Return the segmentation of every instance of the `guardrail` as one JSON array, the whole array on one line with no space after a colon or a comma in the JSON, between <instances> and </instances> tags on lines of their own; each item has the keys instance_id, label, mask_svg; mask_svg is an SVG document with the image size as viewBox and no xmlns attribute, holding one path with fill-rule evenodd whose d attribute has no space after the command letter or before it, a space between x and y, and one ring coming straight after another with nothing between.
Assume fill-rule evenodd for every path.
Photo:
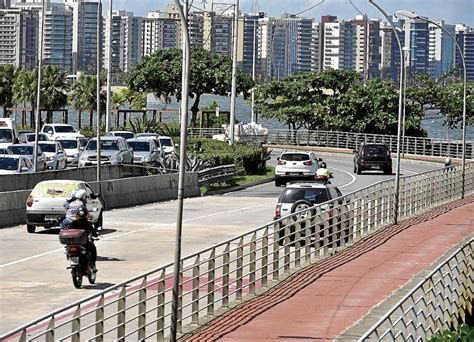
<instances>
[{"instance_id":1,"label":"guardrail","mask_svg":"<svg viewBox=\"0 0 474 342\"><path fill-rule=\"evenodd\" d=\"M199 171L198 172L198 179L199 185L203 185L216 183L226 181L230 181L234 179L236 173L234 164L229 164L231 165L227 165L219 166Z\"/></svg>"},{"instance_id":2,"label":"guardrail","mask_svg":"<svg viewBox=\"0 0 474 342\"><path fill-rule=\"evenodd\" d=\"M372 340L388 340L392 341L401 340L405 341L428 340L432 335L462 323L464 317L473 313L474 289L473 290L474 277L473 268L474 262L473 257L474 239L456 251L443 263L434 270L402 299L359 339L359 341Z\"/></svg>"},{"instance_id":3,"label":"guardrail","mask_svg":"<svg viewBox=\"0 0 474 342\"><path fill-rule=\"evenodd\" d=\"M267 144L288 145L300 145L339 148L352 150L357 148L362 142L369 143L383 143L388 145L392 152L397 152L397 135L388 135L357 133L315 130L298 130L268 129ZM439 139L419 137L405 136L402 140L401 148L401 153L430 156L457 158L462 158L462 140ZM208 128L204 129L194 128L189 130L192 137L212 138L213 135L223 133L223 129L217 128ZM466 141L466 159L474 159L474 141ZM251 136L242 140L253 141Z\"/></svg>"},{"instance_id":4,"label":"guardrail","mask_svg":"<svg viewBox=\"0 0 474 342\"><path fill-rule=\"evenodd\" d=\"M179 289L177 334L181 335L189 327L194 327L244 299L266 289L307 265L326 257L393 223L394 201L394 180L387 180L314 207L287 216L234 238L182 258ZM52 312L10 332L0 338L14 338L20 341L52 341L69 339L73 341L144 340L151 338L161 340L169 337L173 278L173 262L163 266ZM399 218L405 218L419 214L443 203L459 198L461 173L460 167L452 167L401 178L400 186ZM466 195L474 193L474 163L467 163L466 168Z\"/></svg>"}]
</instances>

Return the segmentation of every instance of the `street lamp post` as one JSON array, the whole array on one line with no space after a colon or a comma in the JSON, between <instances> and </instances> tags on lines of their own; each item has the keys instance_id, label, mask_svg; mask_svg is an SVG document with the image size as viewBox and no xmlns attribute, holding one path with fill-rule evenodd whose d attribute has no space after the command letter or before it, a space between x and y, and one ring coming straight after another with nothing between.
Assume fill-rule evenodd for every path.
<instances>
[{"instance_id":1,"label":"street lamp post","mask_svg":"<svg viewBox=\"0 0 474 342\"><path fill-rule=\"evenodd\" d=\"M112 57L113 25L112 4L113 0L109 0L109 6L108 10L109 20L108 27L109 31L108 44L108 55L107 62L108 60L107 71L107 89L106 112L106 118L105 116L106 124L106 132L109 132L111 104L111 84L112 70L111 72L112 64L112 60L111 62Z\"/></svg>"},{"instance_id":2,"label":"street lamp post","mask_svg":"<svg viewBox=\"0 0 474 342\"><path fill-rule=\"evenodd\" d=\"M101 189L101 183L100 185L101 177L101 152L100 129L100 68L100 45L101 19L101 0L97 4L97 21L96 50L96 109L97 113L96 117L96 121L97 157L97 162L96 177L99 184L99 189Z\"/></svg>"},{"instance_id":3,"label":"street lamp post","mask_svg":"<svg viewBox=\"0 0 474 342\"><path fill-rule=\"evenodd\" d=\"M399 101L398 118L397 141L397 163L396 167L395 188L394 218L395 225L398 221L399 201L400 175L400 162L401 154L400 156L401 134L402 119L403 101L403 89L404 67L404 59L402 47L398 33L396 28L392 21L384 10L373 0L368 1L373 5L382 13L385 18L389 23L395 35L399 49L400 55L400 66L399 89Z\"/></svg>"},{"instance_id":4,"label":"street lamp post","mask_svg":"<svg viewBox=\"0 0 474 342\"><path fill-rule=\"evenodd\" d=\"M172 342L176 341L177 333L178 314L179 306L179 289L181 258L181 240L182 234L183 206L185 179L186 151L187 145L186 140L187 136L188 114L188 92L189 76L190 54L190 44L187 20L188 0L185 1L185 10L184 12L179 0L175 0L180 16L183 29L182 33L183 37L182 72L181 107L181 112L180 143L178 193L178 205L176 227L175 252L174 263L172 302L170 330L171 329L170 339Z\"/></svg>"},{"instance_id":5,"label":"street lamp post","mask_svg":"<svg viewBox=\"0 0 474 342\"><path fill-rule=\"evenodd\" d=\"M238 41L237 43L238 35L238 20L239 4L239 0L237 0L234 9L234 17L233 40L233 47L232 70L232 76L231 93L230 116L230 145L234 145L235 131L235 106L236 96L237 62L237 51Z\"/></svg>"},{"instance_id":6,"label":"street lamp post","mask_svg":"<svg viewBox=\"0 0 474 342\"><path fill-rule=\"evenodd\" d=\"M466 121L467 87L467 73L465 60L463 52L454 36L445 28L439 24L426 17L421 16L416 14L416 13L404 10L396 11L396 17L405 17L411 19L419 19L432 24L436 26L442 30L452 38L460 54L462 60L463 68L463 113L462 120L463 124L462 139L462 178L461 183L462 189L461 194L461 198L464 198L465 192L465 173L466 139Z\"/></svg>"},{"instance_id":7,"label":"street lamp post","mask_svg":"<svg viewBox=\"0 0 474 342\"><path fill-rule=\"evenodd\" d=\"M402 156L404 159L405 153L405 131L406 109L406 91L408 74L407 71L408 61L410 49L409 47L405 46L404 48L403 46L404 56L405 60L404 61L405 68L403 84L403 110L402 131Z\"/></svg>"},{"instance_id":8,"label":"street lamp post","mask_svg":"<svg viewBox=\"0 0 474 342\"><path fill-rule=\"evenodd\" d=\"M34 154L33 160L34 168L34 172L37 172L38 142L39 138L39 131L40 127L39 127L41 120L40 121L41 115L41 78L42 64L43 54L44 36L45 14L45 0L42 0L41 23L41 28L39 44L38 63L37 91L36 98L37 103L36 106L35 131Z\"/></svg>"}]
</instances>

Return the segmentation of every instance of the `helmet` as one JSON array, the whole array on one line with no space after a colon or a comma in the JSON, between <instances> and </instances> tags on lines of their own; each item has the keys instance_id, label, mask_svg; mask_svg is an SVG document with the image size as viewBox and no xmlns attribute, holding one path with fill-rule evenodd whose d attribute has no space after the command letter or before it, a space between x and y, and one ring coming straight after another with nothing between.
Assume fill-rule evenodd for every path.
<instances>
[{"instance_id":1,"label":"helmet","mask_svg":"<svg viewBox=\"0 0 474 342\"><path fill-rule=\"evenodd\" d=\"M86 199L87 192L83 189L80 189L76 191L74 195L75 198L80 200L85 201Z\"/></svg>"},{"instance_id":2,"label":"helmet","mask_svg":"<svg viewBox=\"0 0 474 342\"><path fill-rule=\"evenodd\" d=\"M319 164L320 168L327 168L327 166L325 162L322 162Z\"/></svg>"},{"instance_id":3,"label":"helmet","mask_svg":"<svg viewBox=\"0 0 474 342\"><path fill-rule=\"evenodd\" d=\"M451 159L447 157L448 158L446 158L444 163L446 164L444 165L451 165Z\"/></svg>"},{"instance_id":4,"label":"helmet","mask_svg":"<svg viewBox=\"0 0 474 342\"><path fill-rule=\"evenodd\" d=\"M88 212L87 208L84 206L82 206L78 208L76 212L76 215L80 217L81 218L87 218Z\"/></svg>"}]
</instances>

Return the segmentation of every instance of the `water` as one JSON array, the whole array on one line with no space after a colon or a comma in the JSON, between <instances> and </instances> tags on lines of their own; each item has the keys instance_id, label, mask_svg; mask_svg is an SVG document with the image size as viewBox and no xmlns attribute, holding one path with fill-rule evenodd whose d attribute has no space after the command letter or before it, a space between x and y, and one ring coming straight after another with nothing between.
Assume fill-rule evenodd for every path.
<instances>
[{"instance_id":1,"label":"water","mask_svg":"<svg viewBox=\"0 0 474 342\"><path fill-rule=\"evenodd\" d=\"M448 129L443 126L443 119L437 116L428 118L422 121L422 127L428 132L428 137L438 139L462 139L462 129ZM250 102L245 100L241 97L237 97L236 102L235 114L237 119L242 122L247 123L251 121L251 106ZM208 107L211 103L215 101L222 111L230 111L230 97L210 95L202 95L200 102L200 108ZM287 127L282 123L274 119L262 119L258 118L258 123L267 128L272 129L286 129ZM147 104L149 109L159 109L177 110L181 106L174 98L171 103L165 105L156 102ZM175 113L165 113L162 114L162 121L166 123L178 122L178 115ZM73 109L69 109L69 123L78 128L77 116ZM474 140L474 126L467 126L466 133L466 140ZM82 112L82 127L89 126L89 113ZM53 122L62 123L62 112L53 112ZM132 114L132 120L142 116L141 112ZM20 113L17 113L17 124L21 123ZM190 99L189 104L189 108L193 105L194 99ZM113 115L110 122L115 122ZM147 116L151 119L151 111ZM2 111L0 107L0 113L3 117ZM96 121L94 114L94 126ZM27 119L29 123L29 113ZM45 113L43 113L43 118L45 117Z\"/></svg>"}]
</instances>

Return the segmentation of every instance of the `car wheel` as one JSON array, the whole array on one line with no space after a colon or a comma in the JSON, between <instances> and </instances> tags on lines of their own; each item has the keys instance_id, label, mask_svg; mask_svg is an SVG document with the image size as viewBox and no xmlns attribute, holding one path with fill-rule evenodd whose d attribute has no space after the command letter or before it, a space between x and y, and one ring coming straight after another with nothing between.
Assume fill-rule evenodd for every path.
<instances>
[{"instance_id":1,"label":"car wheel","mask_svg":"<svg viewBox=\"0 0 474 342\"><path fill-rule=\"evenodd\" d=\"M33 233L35 232L35 228L37 228L33 225L27 224L27 232L29 233Z\"/></svg>"},{"instance_id":2,"label":"car wheel","mask_svg":"<svg viewBox=\"0 0 474 342\"><path fill-rule=\"evenodd\" d=\"M388 168L384 169L384 174L389 175L393 174L392 173L392 169L391 168Z\"/></svg>"},{"instance_id":3,"label":"car wheel","mask_svg":"<svg viewBox=\"0 0 474 342\"><path fill-rule=\"evenodd\" d=\"M354 162L353 169L353 173L356 173L357 171L356 165Z\"/></svg>"},{"instance_id":4,"label":"car wheel","mask_svg":"<svg viewBox=\"0 0 474 342\"><path fill-rule=\"evenodd\" d=\"M362 173L359 165L356 165L356 173L359 175Z\"/></svg>"},{"instance_id":5,"label":"car wheel","mask_svg":"<svg viewBox=\"0 0 474 342\"><path fill-rule=\"evenodd\" d=\"M94 227L96 230L100 227L102 227L103 223L103 215L102 210L99 215L98 219L96 223L94 223Z\"/></svg>"},{"instance_id":6,"label":"car wheel","mask_svg":"<svg viewBox=\"0 0 474 342\"><path fill-rule=\"evenodd\" d=\"M281 180L279 178L275 178L275 185L276 187L280 187L281 185Z\"/></svg>"}]
</instances>

